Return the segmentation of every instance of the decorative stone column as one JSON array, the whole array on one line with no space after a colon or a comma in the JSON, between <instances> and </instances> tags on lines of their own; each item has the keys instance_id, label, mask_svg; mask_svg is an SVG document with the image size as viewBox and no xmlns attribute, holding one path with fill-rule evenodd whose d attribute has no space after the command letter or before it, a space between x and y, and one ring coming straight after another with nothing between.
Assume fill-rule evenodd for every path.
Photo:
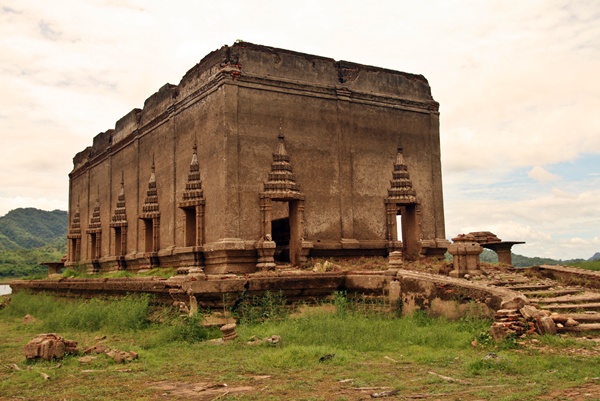
<instances>
[{"instance_id":1,"label":"decorative stone column","mask_svg":"<svg viewBox=\"0 0 600 401\"><path fill-rule=\"evenodd\" d=\"M256 248L258 256L256 267L259 271L273 270L277 267L274 261L274 256L276 248L276 243L270 239L270 234L267 239L262 239L256 243Z\"/></svg>"},{"instance_id":2,"label":"decorative stone column","mask_svg":"<svg viewBox=\"0 0 600 401\"><path fill-rule=\"evenodd\" d=\"M389 269L401 269L402 267L403 261L402 252L400 251L394 251L389 253L388 259L388 263Z\"/></svg>"},{"instance_id":3,"label":"decorative stone column","mask_svg":"<svg viewBox=\"0 0 600 401\"><path fill-rule=\"evenodd\" d=\"M465 274L476 275L481 274L479 256L483 251L483 249L479 243L475 241L475 237L469 234L461 234L451 240L454 242L448 247L448 251L453 257L453 264L454 270L450 271L450 276L459 278L465 276Z\"/></svg>"}]
</instances>

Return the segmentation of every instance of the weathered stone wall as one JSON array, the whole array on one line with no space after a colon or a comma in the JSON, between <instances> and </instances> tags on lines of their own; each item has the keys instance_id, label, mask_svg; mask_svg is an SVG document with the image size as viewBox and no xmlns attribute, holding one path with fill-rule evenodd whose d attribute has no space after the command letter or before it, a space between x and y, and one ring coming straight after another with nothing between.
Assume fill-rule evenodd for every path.
<instances>
[{"instance_id":1,"label":"weathered stone wall","mask_svg":"<svg viewBox=\"0 0 600 401\"><path fill-rule=\"evenodd\" d=\"M93 262L105 271L118 267L114 230L110 225L123 179L127 219L126 268L134 270L156 264L174 266L201 265L207 256L214 272L252 271L256 261L255 243L261 238L261 214L259 194L268 178L279 133L285 135L285 144L297 183L304 198L304 222L301 237L313 245L312 254L386 254L388 249L385 202L398 146L404 147L404 156L420 208L417 238L432 241L445 239L440 158L438 104L433 100L427 80L420 76L244 43L214 51L188 72L177 86L167 84L145 101L143 109L134 109L118 121L113 129L96 135L92 147L76 155L70 183L70 216L79 210L81 222L81 252L78 259L70 249L67 265L80 263L91 266ZM185 212L178 206L186 187L194 143L196 143L205 201L203 248L195 250L185 246ZM159 216L158 252L153 260L149 259L146 227L141 216L154 160ZM93 257L90 233L86 233L97 201L100 208L101 254Z\"/></svg>"},{"instance_id":2,"label":"weathered stone wall","mask_svg":"<svg viewBox=\"0 0 600 401\"><path fill-rule=\"evenodd\" d=\"M14 281L10 283L14 292L25 290L36 292L48 292L61 296L87 298L110 295L121 296L133 293L151 293L157 302L170 303L174 301L188 303L191 295L202 308L220 309L232 306L243 297L264 296L265 292L281 293L289 303L301 301L310 303L330 296L337 291L344 291L350 296L366 296L381 299L381 305L386 305L393 309L400 308L403 315L409 315L418 310L450 318L459 318L465 316L494 316L494 312L501 309L518 309L528 303L527 298L516 291L476 284L465 280L412 271L390 269L386 271L329 272L319 273L296 271L241 276L237 275L211 275L198 280L185 275L169 279L149 278L105 278L91 279L73 278L53 280Z\"/></svg>"}]
</instances>

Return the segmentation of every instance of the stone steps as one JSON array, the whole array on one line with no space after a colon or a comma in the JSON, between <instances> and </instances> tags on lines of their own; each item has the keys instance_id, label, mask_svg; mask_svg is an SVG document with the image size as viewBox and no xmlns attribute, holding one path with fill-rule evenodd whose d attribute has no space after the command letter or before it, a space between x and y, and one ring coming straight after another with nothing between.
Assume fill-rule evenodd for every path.
<instances>
[{"instance_id":1,"label":"stone steps","mask_svg":"<svg viewBox=\"0 0 600 401\"><path fill-rule=\"evenodd\" d=\"M525 279L521 280L500 280L489 282L488 285L494 286L505 287L513 285L526 284L530 283L530 281Z\"/></svg>"},{"instance_id":2,"label":"stone steps","mask_svg":"<svg viewBox=\"0 0 600 401\"><path fill-rule=\"evenodd\" d=\"M522 284L520 285L509 285L504 287L511 290L512 290L521 292L526 291L547 290L553 287L551 285L529 284Z\"/></svg>"},{"instance_id":3,"label":"stone steps","mask_svg":"<svg viewBox=\"0 0 600 401\"><path fill-rule=\"evenodd\" d=\"M584 291L580 289L557 289L553 290L550 289L546 290L532 291L520 291L530 299L535 299L544 300L552 297L564 295L568 295L581 293Z\"/></svg>"},{"instance_id":4,"label":"stone steps","mask_svg":"<svg viewBox=\"0 0 600 401\"><path fill-rule=\"evenodd\" d=\"M481 281L488 281L488 285L505 288L519 292L526 296L532 304L541 310L547 310L560 315L556 322L556 333L567 333L578 336L600 336L600 292L593 289L567 284L547 277L531 276L524 270L511 272L492 272ZM509 314L505 316L498 315L495 320L504 325L515 321L519 317ZM565 321L570 318L580 324L570 327L566 327Z\"/></svg>"},{"instance_id":5,"label":"stone steps","mask_svg":"<svg viewBox=\"0 0 600 401\"><path fill-rule=\"evenodd\" d=\"M577 326L571 327L557 327L557 333L564 333L568 332L577 333L582 333L589 334L589 332L596 332L600 333L600 323L584 323Z\"/></svg>"},{"instance_id":6,"label":"stone steps","mask_svg":"<svg viewBox=\"0 0 600 401\"><path fill-rule=\"evenodd\" d=\"M551 311L562 312L592 311L596 311L600 312L600 302L596 303L565 303L543 304L538 304L538 309L546 309Z\"/></svg>"},{"instance_id":7,"label":"stone steps","mask_svg":"<svg viewBox=\"0 0 600 401\"><path fill-rule=\"evenodd\" d=\"M576 295L566 295L558 297L548 298L544 298L536 299L537 303L541 305L553 304L574 303L596 303L600 302L600 294L586 292Z\"/></svg>"},{"instance_id":8,"label":"stone steps","mask_svg":"<svg viewBox=\"0 0 600 401\"><path fill-rule=\"evenodd\" d=\"M580 323L600 323L600 312L590 311L591 312L583 313L571 313L567 315Z\"/></svg>"}]
</instances>

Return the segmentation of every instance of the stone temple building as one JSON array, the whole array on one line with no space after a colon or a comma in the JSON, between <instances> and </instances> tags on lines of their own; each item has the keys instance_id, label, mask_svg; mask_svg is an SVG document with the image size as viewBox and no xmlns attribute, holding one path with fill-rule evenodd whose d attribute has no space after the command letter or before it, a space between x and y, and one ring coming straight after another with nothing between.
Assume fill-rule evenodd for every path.
<instances>
[{"instance_id":1,"label":"stone temple building","mask_svg":"<svg viewBox=\"0 0 600 401\"><path fill-rule=\"evenodd\" d=\"M273 268L277 262L300 265L309 257L350 257L364 255L384 255L401 249L405 258L415 259L421 256L442 256L449 244L445 237L440 156L438 103L433 100L427 80L422 76L241 42L212 52L185 74L178 85L166 84L145 101L143 109L134 109L116 122L115 128L96 135L91 146L76 155L70 178L68 249L66 266L83 265L94 271L125 269L136 270L153 267L203 268L206 273L241 273Z\"/></svg>"}]
</instances>

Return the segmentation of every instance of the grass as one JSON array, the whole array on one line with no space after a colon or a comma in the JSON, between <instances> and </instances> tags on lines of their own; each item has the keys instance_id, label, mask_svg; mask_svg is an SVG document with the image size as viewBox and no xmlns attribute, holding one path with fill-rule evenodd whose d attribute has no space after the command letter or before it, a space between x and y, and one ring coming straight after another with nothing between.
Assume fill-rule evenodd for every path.
<instances>
[{"instance_id":1,"label":"grass","mask_svg":"<svg viewBox=\"0 0 600 401\"><path fill-rule=\"evenodd\" d=\"M597 261L587 261L569 264L572 266L588 270L596 271L600 271L600 260L595 260Z\"/></svg>"},{"instance_id":2,"label":"grass","mask_svg":"<svg viewBox=\"0 0 600 401\"><path fill-rule=\"evenodd\" d=\"M124 270L109 272L96 273L92 274L88 273L86 268L82 266L75 266L66 268L61 271L61 277L94 278L114 278L137 277L156 277L169 278L177 274L176 268L155 268L145 271L135 272ZM46 276L41 278L47 278Z\"/></svg>"},{"instance_id":3,"label":"grass","mask_svg":"<svg viewBox=\"0 0 600 401\"><path fill-rule=\"evenodd\" d=\"M482 319L466 319L455 321L430 317L423 313L400 318L361 305L365 300L352 300L342 293L336 294L330 305L302 309L302 313L290 314L280 308L281 294L269 294L265 299L249 298L246 306L240 307L238 317L245 316L245 322L238 325L238 340L219 346L204 340L220 336L220 332L205 329L198 324L201 317L183 319L171 308L153 308L147 295L116 300L73 301L19 293L13 295L11 304L0 312L0 399L56 400L71 399L120 400L155 400L166 392L161 386L176 383L167 395L175 399L261 400L347 400L366 399L379 388L398 389L403 396L430 394L427 399L494 400L536 400L540 395L570 387L592 385L600 370L599 345L570 338L540 337L536 347L520 340L498 345L490 341L486 335L490 322ZM21 354L22 346L35 335L50 329L69 339L77 340L82 348L95 344L95 337L106 336L105 344L109 347L139 352L140 359L126 365L119 365L104 357L98 357L89 365L81 365L75 356L64 357L59 368L56 361L26 362ZM202 384L227 383L226 387L210 396L196 390ZM277 334L282 340L275 345L264 342L254 346L245 342L252 337L263 338ZM22 324L24 314L32 314L37 320L30 324ZM238 387L250 387L250 391L234 392ZM21 370L2 368L15 363ZM49 381L42 379L41 372L51 375ZM472 346L474 338L481 345Z\"/></svg>"}]
</instances>

